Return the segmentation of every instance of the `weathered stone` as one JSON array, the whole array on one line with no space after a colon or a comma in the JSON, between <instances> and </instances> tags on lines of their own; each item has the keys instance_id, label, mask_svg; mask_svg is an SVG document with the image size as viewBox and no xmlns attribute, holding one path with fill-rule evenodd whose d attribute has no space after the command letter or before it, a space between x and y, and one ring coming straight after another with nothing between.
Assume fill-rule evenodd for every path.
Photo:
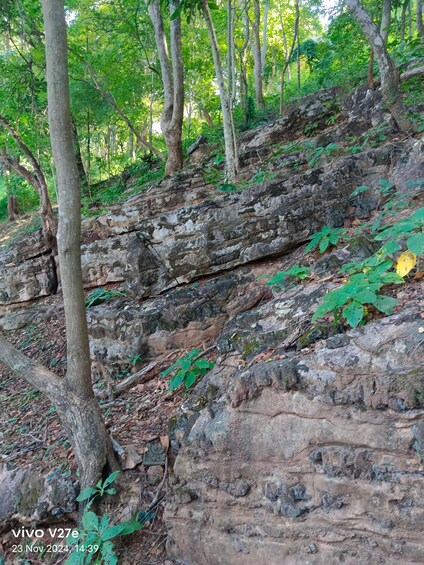
<instances>
[{"instance_id":1,"label":"weathered stone","mask_svg":"<svg viewBox=\"0 0 424 565\"><path fill-rule=\"evenodd\" d=\"M122 467L124 470L129 469L133 469L143 461L143 456L140 454L135 445L126 445L124 448L124 452L122 458Z\"/></svg>"},{"instance_id":2,"label":"weathered stone","mask_svg":"<svg viewBox=\"0 0 424 565\"><path fill-rule=\"evenodd\" d=\"M71 480L59 473L51 473L43 477L33 469L20 469L8 464L2 464L0 468L0 530L9 528L11 523L26 525L33 523L41 524L51 521L56 521L62 517L66 518L66 514L73 512L76 508L75 500L77 493Z\"/></svg>"},{"instance_id":3,"label":"weathered stone","mask_svg":"<svg viewBox=\"0 0 424 565\"><path fill-rule=\"evenodd\" d=\"M147 479L149 484L152 485L156 485L160 483L163 477L163 470L162 466L156 465L152 466L150 466L147 470Z\"/></svg>"},{"instance_id":4,"label":"weathered stone","mask_svg":"<svg viewBox=\"0 0 424 565\"><path fill-rule=\"evenodd\" d=\"M421 462L423 441L424 395L423 352L419 328L422 323L420 303L412 303L406 310L318 344L314 352L300 356L292 353L290 359L254 365L248 369L240 369L224 358L197 387L192 398L183 407L186 426L174 430L181 446L175 463L174 488L187 483L195 495L185 499L169 497L166 510L166 519L170 537L168 548L170 557L198 565L216 563L210 556L219 555L220 562L240 564L305 562L305 554L313 555L313 563L353 562L360 556L360 562L421 562L424 558L424 473ZM197 393L203 397L208 384L218 388L215 397L204 409L195 410ZM221 486L244 480L250 487L244 496L237 498ZM293 377L276 387L276 371L283 367L291 367ZM285 303L287 318L297 312L296 291ZM281 298L256 308L263 315L273 305L276 310ZM271 336L265 332L264 343Z\"/></svg>"}]
</instances>

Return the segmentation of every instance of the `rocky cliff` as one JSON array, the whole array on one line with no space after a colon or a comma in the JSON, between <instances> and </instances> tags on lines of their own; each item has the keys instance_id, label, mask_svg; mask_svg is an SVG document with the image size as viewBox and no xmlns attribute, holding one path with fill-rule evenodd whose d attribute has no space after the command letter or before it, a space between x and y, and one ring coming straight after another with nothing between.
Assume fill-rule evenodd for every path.
<instances>
[{"instance_id":1,"label":"rocky cliff","mask_svg":"<svg viewBox=\"0 0 424 565\"><path fill-rule=\"evenodd\" d=\"M85 288L119 285L122 298L88 309L91 353L105 364L122 362L139 355L154 357L174 348L214 344L218 352L217 363L171 422L172 451L176 459L166 512L169 556L188 565L254 563L394 562L417 563L424 561L423 479L424 417L422 282L413 282L399 311L387 318L377 317L361 329L346 331L341 325L310 323L320 297L335 286L333 276L343 262L368 257L375 249L360 233L351 243L322 257L305 259L318 275L314 281L278 291L267 286L261 278L300 262L301 247L311 234L325 225L340 227L366 217L380 203L379 180L385 180L413 196L424 174L424 143L418 138L397 138L390 134L371 144L373 125L378 139L387 116L367 91L360 90L343 102L332 89L306 99L289 108L285 117L243 135L241 141L244 188L227 194L207 181L211 162L195 165L113 208L106 215L85 221L82 254ZM45 306L43 300L57 290L56 271L39 234L0 251L0 328L5 332L30 323L35 311L46 324L55 306ZM346 137L366 135L357 151L349 151ZM361 184L372 189L352 198L352 191ZM305 130L315 132L312 146L305 141ZM323 147L322 156L315 159L313 150ZM338 143L335 154L323 150Z\"/></svg>"}]
</instances>

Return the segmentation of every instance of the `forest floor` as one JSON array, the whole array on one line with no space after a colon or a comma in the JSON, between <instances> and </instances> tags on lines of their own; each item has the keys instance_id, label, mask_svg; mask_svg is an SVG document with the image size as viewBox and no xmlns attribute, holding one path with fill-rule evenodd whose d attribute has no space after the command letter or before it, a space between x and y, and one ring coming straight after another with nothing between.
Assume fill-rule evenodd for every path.
<instances>
[{"instance_id":1,"label":"forest floor","mask_svg":"<svg viewBox=\"0 0 424 565\"><path fill-rule=\"evenodd\" d=\"M46 397L22 379L1 368L0 373L0 462L10 462L21 468L32 468L39 476L49 473L76 474L76 464L71 447L63 431L55 409ZM158 366L151 374L151 378L145 383L136 385L111 401L107 399L100 401L107 428L113 437L124 449L131 445L131 453L142 457L147 444L167 441L168 420L177 410L186 397L183 392L168 393L167 383L158 373L167 366ZM64 376L66 369L66 341L64 319L59 313L47 323L33 323L22 329L8 332L8 339L25 354L35 359L60 376ZM121 550L120 563L159 565L164 563L166 534L162 521L163 499L141 532L126 538ZM142 463L124 473L131 476L131 482L137 484L140 492L140 511L148 507L156 496L166 494L166 477L158 494L158 486L149 484L147 469ZM10 533L0 536L0 546L10 563L15 563L10 552L12 540ZM62 563L63 555L48 562L44 556L40 561L31 557L31 565L42 563ZM50 304L53 308L61 302L60 295L43 300L43 305ZM168 364L187 352L174 350Z\"/></svg>"}]
</instances>

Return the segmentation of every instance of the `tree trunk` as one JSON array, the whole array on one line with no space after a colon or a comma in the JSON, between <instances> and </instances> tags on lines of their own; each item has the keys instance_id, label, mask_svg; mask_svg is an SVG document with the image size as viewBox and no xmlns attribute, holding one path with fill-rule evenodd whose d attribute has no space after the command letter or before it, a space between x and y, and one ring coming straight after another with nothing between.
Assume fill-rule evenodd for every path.
<instances>
[{"instance_id":1,"label":"tree trunk","mask_svg":"<svg viewBox=\"0 0 424 565\"><path fill-rule=\"evenodd\" d=\"M33 170L32 172L21 165L18 160L13 158L4 151L0 156L1 161L8 164L9 168L15 171L15 173L26 179L38 192L40 201L40 215L42 220L44 237L47 248L51 250L53 255L57 255L57 243L56 239L57 223L52 207L48 191L47 183L43 172L39 163L31 151L21 138L18 133L6 118L0 114L0 124L3 125L30 163Z\"/></svg>"},{"instance_id":2,"label":"tree trunk","mask_svg":"<svg viewBox=\"0 0 424 565\"><path fill-rule=\"evenodd\" d=\"M383 0L382 9L382 13L380 29L383 40L385 45L387 45L388 38L390 30L391 16L391 0Z\"/></svg>"},{"instance_id":3,"label":"tree trunk","mask_svg":"<svg viewBox=\"0 0 424 565\"><path fill-rule=\"evenodd\" d=\"M398 127L402 131L412 130L413 125L406 115L406 111L403 103L398 70L389 55L382 36L378 28L373 22L358 0L346 0L346 5L358 23L371 45L380 70L382 95L389 110Z\"/></svg>"},{"instance_id":4,"label":"tree trunk","mask_svg":"<svg viewBox=\"0 0 424 565\"><path fill-rule=\"evenodd\" d=\"M285 39L285 61L283 69L281 76L280 93L280 103L279 112L282 116L284 109L284 98L285 74L294 51L295 46L298 41L299 31L299 23L300 17L299 0L296 0L295 7L295 18L293 36L293 40L289 51L287 54L287 44ZM284 26L281 13L280 14L280 21L282 28L284 38L285 36Z\"/></svg>"},{"instance_id":5,"label":"tree trunk","mask_svg":"<svg viewBox=\"0 0 424 565\"><path fill-rule=\"evenodd\" d=\"M75 122L71 117L72 134L74 151L76 161L81 185L86 188L88 184L87 177L82 158L77 128Z\"/></svg>"},{"instance_id":6,"label":"tree trunk","mask_svg":"<svg viewBox=\"0 0 424 565\"><path fill-rule=\"evenodd\" d=\"M14 221L19 215L18 201L16 196L8 194L7 197L7 208L8 220L10 221Z\"/></svg>"},{"instance_id":7,"label":"tree trunk","mask_svg":"<svg viewBox=\"0 0 424 565\"><path fill-rule=\"evenodd\" d=\"M262 40L261 57L262 77L264 77L264 70L266 62L267 46L268 17L269 9L269 0L265 0L264 3L263 27L262 32Z\"/></svg>"},{"instance_id":8,"label":"tree trunk","mask_svg":"<svg viewBox=\"0 0 424 565\"><path fill-rule=\"evenodd\" d=\"M423 11L423 0L416 0L416 22L417 32L420 36L424 37L424 32Z\"/></svg>"},{"instance_id":9,"label":"tree trunk","mask_svg":"<svg viewBox=\"0 0 424 565\"><path fill-rule=\"evenodd\" d=\"M175 10L179 7L179 3L174 0L170 0L170 39L172 62L170 61L161 8L160 0L154 0L148 3L148 10L155 32L155 38L161 69L161 73L164 90L164 106L161 119L161 127L168 150L168 155L164 174L171 175L183 167L182 129L184 106L184 74L182 56L181 31L181 22L179 16L172 19Z\"/></svg>"},{"instance_id":10,"label":"tree trunk","mask_svg":"<svg viewBox=\"0 0 424 565\"><path fill-rule=\"evenodd\" d=\"M401 13L400 34L401 41L404 41L405 37L406 23L406 19L407 9L410 2L410 0L404 0L403 4L402 2Z\"/></svg>"},{"instance_id":11,"label":"tree trunk","mask_svg":"<svg viewBox=\"0 0 424 565\"><path fill-rule=\"evenodd\" d=\"M92 389L88 334L84 298L81 264L81 214L80 181L73 149L72 131L70 113L65 12L62 0L42 0L45 34L49 128L57 175L59 198L59 214L58 245L67 337L67 373L64 379L54 386L54 401L74 448L78 463L82 488L95 483L101 477L107 463L114 465L113 453L100 410ZM48 391L42 382L39 389ZM50 378L50 383L58 381Z\"/></svg>"},{"instance_id":12,"label":"tree trunk","mask_svg":"<svg viewBox=\"0 0 424 565\"><path fill-rule=\"evenodd\" d=\"M385 45L387 45L388 38L390 29L391 15L391 0L383 0L382 9L382 14L381 18L380 31L382 37ZM367 82L369 90L374 88L374 81L373 77L374 67L374 52L371 47L369 64L368 71L368 78Z\"/></svg>"},{"instance_id":13,"label":"tree trunk","mask_svg":"<svg viewBox=\"0 0 424 565\"><path fill-rule=\"evenodd\" d=\"M265 104L263 96L262 71L260 36L260 5L259 0L253 0L254 12L254 17L252 23L252 42L251 46L254 62L254 75L255 85L256 103L259 108L264 108Z\"/></svg>"},{"instance_id":14,"label":"tree trunk","mask_svg":"<svg viewBox=\"0 0 424 565\"><path fill-rule=\"evenodd\" d=\"M210 42L219 92L220 98L223 121L224 137L226 164L226 177L230 180L235 180L238 172L239 166L237 146L237 140L235 139L234 132L232 125L232 114L228 92L225 86L221 61L219 52L217 39L211 16L208 0L201 0L201 6L203 15L205 20Z\"/></svg>"}]
</instances>

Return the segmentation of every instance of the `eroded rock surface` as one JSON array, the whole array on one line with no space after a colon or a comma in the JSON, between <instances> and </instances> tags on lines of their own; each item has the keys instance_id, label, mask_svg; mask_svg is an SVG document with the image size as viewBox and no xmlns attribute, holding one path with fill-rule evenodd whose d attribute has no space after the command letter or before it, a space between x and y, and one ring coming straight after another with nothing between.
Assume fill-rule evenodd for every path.
<instances>
[{"instance_id":1,"label":"eroded rock surface","mask_svg":"<svg viewBox=\"0 0 424 565\"><path fill-rule=\"evenodd\" d=\"M197 393L184 407L180 421L174 432L174 445L179 445L172 496L168 498L166 516L170 537L168 548L171 557L191 565L282 563L418 563L424 561L424 435L424 387L421 304L417 302L405 311L344 334L335 335L318 343L314 352L307 354L288 354L286 359L258 363L246 368L237 365L239 357L223 357L212 373L197 387ZM299 310L293 300L287 307L286 318ZM277 299L264 309L279 308Z\"/></svg>"},{"instance_id":2,"label":"eroded rock surface","mask_svg":"<svg viewBox=\"0 0 424 565\"><path fill-rule=\"evenodd\" d=\"M24 470L15 467L11 464L1 464L0 469L0 530L9 529L11 524L22 524L27 525L45 523L51 521L57 521L76 510L75 498L77 493L71 479L57 472L53 472L42 478L32 467Z\"/></svg>"}]
</instances>

